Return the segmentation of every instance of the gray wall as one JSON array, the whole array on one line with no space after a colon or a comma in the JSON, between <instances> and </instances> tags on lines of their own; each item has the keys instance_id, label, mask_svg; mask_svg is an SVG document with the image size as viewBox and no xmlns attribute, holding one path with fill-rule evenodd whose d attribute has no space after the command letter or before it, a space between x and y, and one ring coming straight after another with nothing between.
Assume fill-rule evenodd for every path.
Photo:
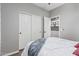
<instances>
[{"instance_id":1,"label":"gray wall","mask_svg":"<svg viewBox=\"0 0 79 59\"><path fill-rule=\"evenodd\" d=\"M71 3L67 4L69 3L65 4L51 11L50 12L50 17L56 16L59 15L60 17L60 25L61 23L60 29L61 27L60 37L63 38L68 39L75 40L79 41L79 4L75 3L77 4L73 3L75 4ZM62 30L63 29L65 30Z\"/></svg>"},{"instance_id":2,"label":"gray wall","mask_svg":"<svg viewBox=\"0 0 79 59\"><path fill-rule=\"evenodd\" d=\"M1 21L2 19L1 24L1 38L2 36L1 41L1 51L2 55L13 52L19 49L19 38L18 34L19 30L19 13L21 10L32 14L43 16L49 16L49 13L46 11L42 9L41 9L34 5L29 3L28 5L28 3L26 4L22 3L24 4L21 3L22 4L17 3L19 4L12 4L14 3L10 4L11 3L7 4L2 4L1 15Z\"/></svg>"}]
</instances>

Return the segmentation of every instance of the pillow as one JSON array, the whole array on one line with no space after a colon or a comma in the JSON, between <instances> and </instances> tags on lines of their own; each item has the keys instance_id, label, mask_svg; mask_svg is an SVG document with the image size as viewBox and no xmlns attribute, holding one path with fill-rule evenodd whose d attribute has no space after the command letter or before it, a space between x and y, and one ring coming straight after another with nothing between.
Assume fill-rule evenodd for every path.
<instances>
[{"instance_id":1,"label":"pillow","mask_svg":"<svg viewBox=\"0 0 79 59\"><path fill-rule=\"evenodd\" d=\"M78 48L79 48L79 43L78 43L73 47Z\"/></svg>"},{"instance_id":2,"label":"pillow","mask_svg":"<svg viewBox=\"0 0 79 59\"><path fill-rule=\"evenodd\" d=\"M74 55L79 56L79 48L77 48L73 53Z\"/></svg>"}]
</instances>

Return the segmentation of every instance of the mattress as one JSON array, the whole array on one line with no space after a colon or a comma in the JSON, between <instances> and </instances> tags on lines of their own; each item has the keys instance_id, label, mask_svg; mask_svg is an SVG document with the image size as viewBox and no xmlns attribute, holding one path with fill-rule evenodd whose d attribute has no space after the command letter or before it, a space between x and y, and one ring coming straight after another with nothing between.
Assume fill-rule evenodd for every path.
<instances>
[{"instance_id":1,"label":"mattress","mask_svg":"<svg viewBox=\"0 0 79 59\"><path fill-rule=\"evenodd\" d=\"M73 46L79 42L73 41L72 41L65 39L61 39L54 37L49 37L47 38L46 39L46 40L43 46L40 51L39 50L38 56L76 56L72 54L73 52L76 48ZM28 51L29 47L32 42L31 42L27 45L26 46L22 54L22 56L28 56Z\"/></svg>"}]
</instances>

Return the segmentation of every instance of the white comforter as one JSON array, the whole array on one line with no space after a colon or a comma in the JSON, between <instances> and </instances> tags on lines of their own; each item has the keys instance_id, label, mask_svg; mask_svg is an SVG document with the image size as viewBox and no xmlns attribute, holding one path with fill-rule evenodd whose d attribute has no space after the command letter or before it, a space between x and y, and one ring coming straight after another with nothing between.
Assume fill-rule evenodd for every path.
<instances>
[{"instance_id":1,"label":"white comforter","mask_svg":"<svg viewBox=\"0 0 79 59\"><path fill-rule=\"evenodd\" d=\"M64 39L60 39L55 37L51 37L47 38L47 39L45 43L41 49L38 55L39 56L76 56L72 54L73 52L76 48L73 46L79 42L77 42ZM31 43L30 44L26 46L22 54L22 56L27 56L28 48Z\"/></svg>"}]
</instances>

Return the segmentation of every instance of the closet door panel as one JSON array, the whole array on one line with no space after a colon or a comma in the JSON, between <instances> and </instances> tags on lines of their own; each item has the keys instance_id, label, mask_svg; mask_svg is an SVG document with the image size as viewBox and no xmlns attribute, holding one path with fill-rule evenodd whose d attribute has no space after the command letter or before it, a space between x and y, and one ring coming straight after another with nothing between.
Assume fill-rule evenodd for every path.
<instances>
[{"instance_id":1,"label":"closet door panel","mask_svg":"<svg viewBox=\"0 0 79 59\"><path fill-rule=\"evenodd\" d=\"M50 26L51 22L50 23L50 18L46 17L44 17L44 36L45 38L50 37L51 30Z\"/></svg>"},{"instance_id":2,"label":"closet door panel","mask_svg":"<svg viewBox=\"0 0 79 59\"><path fill-rule=\"evenodd\" d=\"M32 15L32 40L36 40L40 38L41 38L42 34L41 27L42 26L41 21L42 20L40 16Z\"/></svg>"},{"instance_id":3,"label":"closet door panel","mask_svg":"<svg viewBox=\"0 0 79 59\"><path fill-rule=\"evenodd\" d=\"M31 15L25 14L20 14L19 17L19 49L23 49L28 42L30 42L31 38Z\"/></svg>"},{"instance_id":4,"label":"closet door panel","mask_svg":"<svg viewBox=\"0 0 79 59\"><path fill-rule=\"evenodd\" d=\"M44 37L46 38L51 36L50 33L51 35L51 30L50 26L51 22L50 23L50 18L46 17L44 17Z\"/></svg>"}]
</instances>

